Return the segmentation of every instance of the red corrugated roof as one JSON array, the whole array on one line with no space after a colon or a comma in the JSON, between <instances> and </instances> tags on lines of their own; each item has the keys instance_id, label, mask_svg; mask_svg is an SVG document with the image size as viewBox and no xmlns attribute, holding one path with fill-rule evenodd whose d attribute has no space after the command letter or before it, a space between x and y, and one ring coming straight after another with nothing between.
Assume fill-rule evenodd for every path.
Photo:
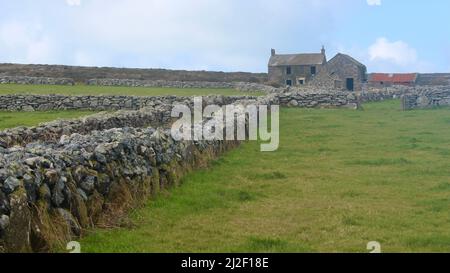
<instances>
[{"instance_id":1,"label":"red corrugated roof","mask_svg":"<svg viewBox=\"0 0 450 273\"><path fill-rule=\"evenodd\" d=\"M375 82L379 82L398 83L413 83L416 81L417 75L416 73L402 74L396 74L378 73L374 73L373 75L372 73L370 80L368 81Z\"/></svg>"}]
</instances>

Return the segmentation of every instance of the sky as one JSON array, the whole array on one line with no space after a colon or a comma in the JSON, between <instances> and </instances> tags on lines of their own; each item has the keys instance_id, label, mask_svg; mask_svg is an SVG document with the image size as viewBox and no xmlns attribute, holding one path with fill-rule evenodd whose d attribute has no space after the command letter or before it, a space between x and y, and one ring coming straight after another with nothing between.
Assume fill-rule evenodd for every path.
<instances>
[{"instance_id":1,"label":"sky","mask_svg":"<svg viewBox=\"0 0 450 273\"><path fill-rule=\"evenodd\" d=\"M329 59L339 52L348 54L366 64L369 72L450 72L450 1L445 0L233 0L5 0L0 0L0 63L22 63L149 68L226 71L266 72L271 47L279 53L301 53L320 52L321 46L325 46Z\"/></svg>"}]
</instances>

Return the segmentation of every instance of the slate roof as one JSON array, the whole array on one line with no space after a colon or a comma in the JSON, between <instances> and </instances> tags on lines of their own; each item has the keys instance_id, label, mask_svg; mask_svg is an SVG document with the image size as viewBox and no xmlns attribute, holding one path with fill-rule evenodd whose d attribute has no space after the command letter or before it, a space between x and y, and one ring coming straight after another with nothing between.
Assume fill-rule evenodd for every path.
<instances>
[{"instance_id":1,"label":"slate roof","mask_svg":"<svg viewBox=\"0 0 450 273\"><path fill-rule=\"evenodd\" d=\"M334 61L333 60L339 57L343 57L346 58L358 66L363 67L364 67L366 66L349 55L341 53L339 53L329 61L329 63Z\"/></svg>"},{"instance_id":2,"label":"slate roof","mask_svg":"<svg viewBox=\"0 0 450 273\"><path fill-rule=\"evenodd\" d=\"M271 57L269 61L269 66L286 66L307 65L319 65L324 63L325 59L326 58L324 54L318 53L313 53L309 54L279 54L272 56Z\"/></svg>"}]
</instances>

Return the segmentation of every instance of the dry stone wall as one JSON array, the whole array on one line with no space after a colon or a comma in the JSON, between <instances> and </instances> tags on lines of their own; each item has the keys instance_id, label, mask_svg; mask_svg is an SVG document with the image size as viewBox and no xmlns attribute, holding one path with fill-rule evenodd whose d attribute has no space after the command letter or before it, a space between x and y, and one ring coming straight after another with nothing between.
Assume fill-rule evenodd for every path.
<instances>
[{"instance_id":1,"label":"dry stone wall","mask_svg":"<svg viewBox=\"0 0 450 273\"><path fill-rule=\"evenodd\" d=\"M190 142L174 142L168 132L149 128L129 128L125 127L93 132L86 135L76 134L62 138L58 143L44 145L36 143L21 147L10 148L1 154L0 161L0 247L1 251L14 252L36 252L49 251L69 241L72 237L81 235L84 229L96 226L109 226L117 224L121 213L134 206L163 189L177 184L184 173L192 168L204 166L208 160L213 159L224 151L236 146L237 142L212 141Z\"/></svg>"},{"instance_id":2,"label":"dry stone wall","mask_svg":"<svg viewBox=\"0 0 450 273\"><path fill-rule=\"evenodd\" d=\"M239 144L235 141L174 141L168 129L153 129L158 126L165 127L171 124L170 113L173 104L184 103L192 106L192 98L164 97L86 96L82 97L56 96L10 96L2 96L1 108L10 110L45 109L132 109L109 113L103 113L71 121L57 121L30 128L17 128L0 132L0 252L45 252L61 246L74 237L82 235L85 230L97 226L107 226L116 225L126 211L166 188L178 184L185 173L195 168L205 166L207 162ZM288 88L282 89L262 97L229 97L217 96L204 98L204 104L258 104L318 108L341 107L356 109L363 98L355 93L312 90L308 92ZM373 95L364 99L370 100L383 99L394 95L388 92L383 95Z\"/></svg>"},{"instance_id":3,"label":"dry stone wall","mask_svg":"<svg viewBox=\"0 0 450 273\"><path fill-rule=\"evenodd\" d=\"M402 106L404 110L418 109L423 108L430 108L444 106L450 106L450 86L429 86L427 87L421 87L411 88L410 92L402 97Z\"/></svg>"},{"instance_id":4,"label":"dry stone wall","mask_svg":"<svg viewBox=\"0 0 450 273\"><path fill-rule=\"evenodd\" d=\"M79 96L57 95L0 95L0 110L17 111L37 111L60 110L91 110L95 111L112 110L137 110L146 107L154 107L154 106L171 104L176 101L184 102L189 97L165 96L158 97L138 96ZM223 100L232 101L246 96L232 97L222 97Z\"/></svg>"},{"instance_id":5,"label":"dry stone wall","mask_svg":"<svg viewBox=\"0 0 450 273\"><path fill-rule=\"evenodd\" d=\"M176 88L208 88L212 89L227 88L236 89L241 91L254 92L258 91L260 92L273 93L277 89L263 84L242 82L216 82L194 81L178 81L156 80L144 80L122 79L91 79L86 82L87 85L106 86L115 86L138 87L153 87Z\"/></svg>"},{"instance_id":6,"label":"dry stone wall","mask_svg":"<svg viewBox=\"0 0 450 273\"><path fill-rule=\"evenodd\" d=\"M44 85L69 85L71 86L75 84L74 80L73 79L65 78L60 78L38 77L16 76L0 76L0 84L23 84Z\"/></svg>"},{"instance_id":7,"label":"dry stone wall","mask_svg":"<svg viewBox=\"0 0 450 273\"><path fill-rule=\"evenodd\" d=\"M58 120L51 122L44 123L34 127L19 127L0 131L0 153L2 148L8 148L17 145L24 145L33 141L56 141L63 135L69 135L73 133L79 133L84 134L96 130L104 130L113 128L134 127L142 127L151 126L155 127L169 125L172 119L171 116L172 105L177 104L189 105L191 108L194 100L190 97L174 97L154 97L151 104L138 110L122 110L115 112L103 112L85 117L71 120ZM256 99L256 97L237 97L215 96L203 97L203 102L205 106L210 104L221 105L231 104L237 101L246 101Z\"/></svg>"},{"instance_id":8,"label":"dry stone wall","mask_svg":"<svg viewBox=\"0 0 450 273\"><path fill-rule=\"evenodd\" d=\"M329 93L321 92L314 93L294 92L292 93L289 92L278 95L280 105L285 106L293 107L310 108L338 108L342 107L347 108L357 109L359 105L358 97L354 94L346 92L327 92Z\"/></svg>"},{"instance_id":9,"label":"dry stone wall","mask_svg":"<svg viewBox=\"0 0 450 273\"><path fill-rule=\"evenodd\" d=\"M146 107L154 107L160 105L172 104L175 101L184 101L189 98L172 96L158 97L132 96L78 96L56 95L0 95L0 110L17 111L36 111L59 110L91 110L95 111L114 110L137 110ZM301 107L339 107L355 103L355 97L358 94L340 91L314 90L307 90L291 88L282 88L276 89L268 86L269 96L279 97L282 101L282 105L296 106ZM230 102L239 99L251 99L253 96L235 96L233 97L223 97L223 100ZM293 99L297 101L297 104L293 103ZM292 96L291 100L288 96Z\"/></svg>"},{"instance_id":10,"label":"dry stone wall","mask_svg":"<svg viewBox=\"0 0 450 273\"><path fill-rule=\"evenodd\" d=\"M109 226L117 224L123 213L163 189L178 184L184 173L195 168L205 166L207 162L227 150L237 146L240 142L232 141L173 141L169 129L155 129L146 125L155 121L164 125L167 111L172 105L168 104L157 108L146 108L139 111L125 111L89 118L85 121L61 122L39 126L39 130L26 131L34 140L30 141L20 136L15 139L23 139L19 146L6 143L2 144L0 155L0 252L45 252L61 246L75 236L81 235L84 230L96 226ZM242 103L269 104L275 102L275 97L264 97L246 99L241 97L234 101L225 97L205 98L204 104ZM49 127L57 128L55 135L44 141L34 141L41 136L46 136Z\"/></svg>"},{"instance_id":11,"label":"dry stone wall","mask_svg":"<svg viewBox=\"0 0 450 273\"><path fill-rule=\"evenodd\" d=\"M360 102L370 102L381 101L391 99L398 99L407 94L411 92L411 90L409 87L401 86L394 86L390 87L381 89L376 89L370 88L363 91L358 94L359 98L360 98Z\"/></svg>"}]
</instances>

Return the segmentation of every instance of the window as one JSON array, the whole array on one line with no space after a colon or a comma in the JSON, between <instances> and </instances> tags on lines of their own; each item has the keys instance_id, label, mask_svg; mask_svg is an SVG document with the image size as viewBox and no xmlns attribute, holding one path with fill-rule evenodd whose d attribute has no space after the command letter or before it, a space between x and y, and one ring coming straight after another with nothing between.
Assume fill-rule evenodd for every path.
<instances>
[{"instance_id":1,"label":"window","mask_svg":"<svg viewBox=\"0 0 450 273\"><path fill-rule=\"evenodd\" d=\"M286 85L288 86L292 86L292 80L286 80Z\"/></svg>"},{"instance_id":2,"label":"window","mask_svg":"<svg viewBox=\"0 0 450 273\"><path fill-rule=\"evenodd\" d=\"M290 66L289 66L287 67L286 68L286 74L288 75L292 74L292 70Z\"/></svg>"},{"instance_id":3,"label":"window","mask_svg":"<svg viewBox=\"0 0 450 273\"><path fill-rule=\"evenodd\" d=\"M304 80L299 80L298 84L299 82L299 85L304 85Z\"/></svg>"},{"instance_id":4,"label":"window","mask_svg":"<svg viewBox=\"0 0 450 273\"><path fill-rule=\"evenodd\" d=\"M311 68L311 75L315 75L316 73L316 68L317 67L313 66Z\"/></svg>"}]
</instances>

